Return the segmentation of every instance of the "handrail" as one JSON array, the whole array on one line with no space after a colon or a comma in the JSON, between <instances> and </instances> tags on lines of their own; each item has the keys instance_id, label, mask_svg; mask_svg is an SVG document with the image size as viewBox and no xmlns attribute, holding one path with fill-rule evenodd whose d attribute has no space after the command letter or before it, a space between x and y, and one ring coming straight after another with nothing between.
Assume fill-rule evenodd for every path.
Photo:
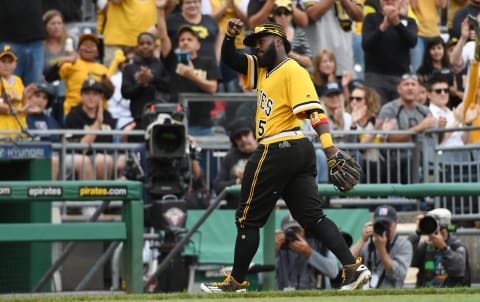
<instances>
[{"instance_id":1,"label":"handrail","mask_svg":"<svg viewBox=\"0 0 480 302\"><path fill-rule=\"evenodd\" d=\"M13 181L1 182L2 194L0 194L0 203L17 203L44 202L76 200L85 201L97 200L102 199L104 204L114 200L124 200L122 216L122 223L117 222L109 223L88 222L81 224L70 224L66 225L45 223L28 223L20 224L14 223L2 224L0 230L0 241L17 241L12 233L17 232L24 234L16 239L23 241L33 241L82 240L91 240L91 238L110 238L114 240L123 239L126 233L126 239L124 245L124 258L125 278L128 293L142 293L142 266L143 226L143 186L141 182L127 181L120 182L116 181ZM51 275L47 273L34 290L40 290ZM42 238L34 240L35 234L46 234L40 230L50 232ZM92 228L97 229L99 234L91 235ZM30 235L28 230L33 230Z\"/></svg>"},{"instance_id":2,"label":"handrail","mask_svg":"<svg viewBox=\"0 0 480 302\"><path fill-rule=\"evenodd\" d=\"M419 197L434 196L457 196L480 195L480 186L476 183L418 183L416 184L358 184L351 191L345 192L340 191L330 184L319 184L318 187L320 193L324 196L356 196L360 197L389 196ZM239 194L240 190L240 185L234 185L227 188L230 194Z\"/></svg>"}]
</instances>

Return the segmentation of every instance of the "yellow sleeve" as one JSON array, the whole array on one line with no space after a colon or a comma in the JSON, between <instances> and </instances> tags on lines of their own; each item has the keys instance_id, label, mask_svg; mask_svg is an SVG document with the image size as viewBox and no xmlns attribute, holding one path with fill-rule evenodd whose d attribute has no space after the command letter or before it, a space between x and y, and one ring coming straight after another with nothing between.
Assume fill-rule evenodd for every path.
<instances>
[{"instance_id":1,"label":"yellow sleeve","mask_svg":"<svg viewBox=\"0 0 480 302\"><path fill-rule=\"evenodd\" d=\"M70 76L72 68L72 63L67 62L62 64L59 70L59 75L61 79L65 79Z\"/></svg>"},{"instance_id":2,"label":"yellow sleeve","mask_svg":"<svg viewBox=\"0 0 480 302\"><path fill-rule=\"evenodd\" d=\"M292 103L291 105L293 109L294 114L298 116L298 118L302 119L307 118L306 113L307 111L317 109L323 110L323 108L319 101L319 99L312 81L309 74L307 70L299 67L300 68L290 68L288 72L289 78L288 85L289 99ZM295 66L293 63L291 66Z\"/></svg>"}]
</instances>

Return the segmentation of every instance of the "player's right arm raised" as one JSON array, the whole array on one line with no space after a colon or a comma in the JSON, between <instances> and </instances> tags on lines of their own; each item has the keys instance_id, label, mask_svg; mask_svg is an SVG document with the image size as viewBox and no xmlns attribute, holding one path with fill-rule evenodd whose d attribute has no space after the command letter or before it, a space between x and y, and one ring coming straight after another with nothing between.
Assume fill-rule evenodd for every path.
<instances>
[{"instance_id":1,"label":"player's right arm raised","mask_svg":"<svg viewBox=\"0 0 480 302\"><path fill-rule=\"evenodd\" d=\"M239 19L230 19L228 23L226 32L224 40L222 44L221 55L221 60L228 66L242 74L247 74L248 70L248 65L246 56L239 53L235 47L235 38L240 32L244 25L244 23Z\"/></svg>"}]
</instances>

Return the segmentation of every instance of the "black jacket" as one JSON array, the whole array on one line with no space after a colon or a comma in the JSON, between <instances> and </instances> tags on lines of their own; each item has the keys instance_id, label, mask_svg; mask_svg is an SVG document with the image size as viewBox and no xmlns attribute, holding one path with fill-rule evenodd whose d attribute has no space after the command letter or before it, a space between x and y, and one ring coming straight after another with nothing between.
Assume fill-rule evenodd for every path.
<instances>
[{"instance_id":1,"label":"black jacket","mask_svg":"<svg viewBox=\"0 0 480 302\"><path fill-rule=\"evenodd\" d=\"M169 102L170 98L169 94L170 90L169 88L170 82L168 71L160 60L154 57L148 58L141 58L135 55L133 62L125 67L123 74L121 92L124 98L131 100L130 107L132 116L136 119L141 118L144 106L148 103L156 103ZM135 79L135 73L138 72L141 66L145 66L151 69L154 76L152 82L145 86L138 83Z\"/></svg>"}]
</instances>

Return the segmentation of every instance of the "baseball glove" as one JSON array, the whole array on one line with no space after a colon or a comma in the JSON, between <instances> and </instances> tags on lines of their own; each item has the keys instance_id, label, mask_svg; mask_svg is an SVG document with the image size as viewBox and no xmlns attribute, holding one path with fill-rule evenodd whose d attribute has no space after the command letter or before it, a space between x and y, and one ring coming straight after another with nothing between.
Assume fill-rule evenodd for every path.
<instances>
[{"instance_id":1,"label":"baseball glove","mask_svg":"<svg viewBox=\"0 0 480 302\"><path fill-rule=\"evenodd\" d=\"M331 156L328 160L329 177L331 182L335 187L344 192L349 191L359 182L361 173L361 168L357 161L353 158L345 151L339 150L335 154Z\"/></svg>"}]
</instances>

